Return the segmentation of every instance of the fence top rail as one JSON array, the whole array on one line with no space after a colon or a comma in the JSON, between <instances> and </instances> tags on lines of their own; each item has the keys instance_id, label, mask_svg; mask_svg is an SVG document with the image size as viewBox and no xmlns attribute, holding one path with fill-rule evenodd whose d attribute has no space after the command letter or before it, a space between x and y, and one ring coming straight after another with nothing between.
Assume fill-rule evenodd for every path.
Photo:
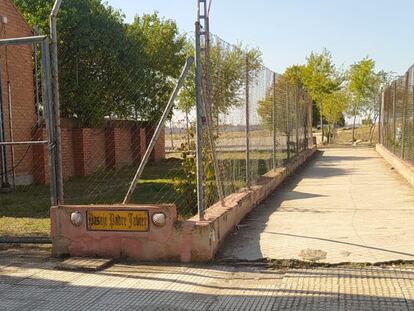
<instances>
[{"instance_id":1,"label":"fence top rail","mask_svg":"<svg viewBox=\"0 0 414 311\"><path fill-rule=\"evenodd\" d=\"M43 35L39 36L32 36L28 37L12 38L0 39L0 46L9 45L29 45L39 43L46 39L47 37L46 35Z\"/></svg>"},{"instance_id":2,"label":"fence top rail","mask_svg":"<svg viewBox=\"0 0 414 311\"><path fill-rule=\"evenodd\" d=\"M33 145L44 144L48 144L48 141L46 140L41 140L39 141L22 141L4 142L0 142L0 146L17 145Z\"/></svg>"}]
</instances>

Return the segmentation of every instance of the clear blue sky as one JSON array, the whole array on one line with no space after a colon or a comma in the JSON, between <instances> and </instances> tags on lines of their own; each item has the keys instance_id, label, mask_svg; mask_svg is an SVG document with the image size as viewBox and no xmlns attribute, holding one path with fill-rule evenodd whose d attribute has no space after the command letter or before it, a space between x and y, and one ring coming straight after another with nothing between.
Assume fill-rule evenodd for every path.
<instances>
[{"instance_id":1,"label":"clear blue sky","mask_svg":"<svg viewBox=\"0 0 414 311\"><path fill-rule=\"evenodd\" d=\"M368 55L377 61L377 68L402 74L414 61L414 36L413 32L414 0L253 0L213 0L211 12L211 31L230 43L240 41L250 46L260 48L266 66L278 72L283 72L285 68L293 64L305 63L305 58L312 51L320 51L325 47L332 52L336 64L340 67L349 65ZM110 5L123 11L130 22L135 15L157 11L161 16L175 20L182 32L193 31L196 14L196 0L107 0Z\"/></svg>"}]
</instances>

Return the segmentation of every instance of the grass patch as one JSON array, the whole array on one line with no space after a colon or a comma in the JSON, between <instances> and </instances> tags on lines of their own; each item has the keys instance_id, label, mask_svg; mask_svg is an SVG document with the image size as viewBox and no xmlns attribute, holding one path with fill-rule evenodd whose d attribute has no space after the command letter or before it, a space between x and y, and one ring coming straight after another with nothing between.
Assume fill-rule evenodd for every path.
<instances>
[{"instance_id":1,"label":"grass patch","mask_svg":"<svg viewBox=\"0 0 414 311\"><path fill-rule=\"evenodd\" d=\"M50 200L50 189L48 185L40 184L25 186L19 186L16 192L6 193L0 193L0 236L49 236L50 224L49 216ZM100 171L88 177L72 177L64 183L65 204L112 204L122 202L136 170L136 166L129 166L118 170ZM145 169L142 178L139 182L130 203L154 204L161 203L175 203L179 214L183 203L175 193L173 177L182 176L181 159L173 157L156 163L149 163Z\"/></svg>"},{"instance_id":2,"label":"grass patch","mask_svg":"<svg viewBox=\"0 0 414 311\"><path fill-rule=\"evenodd\" d=\"M11 236L19 236L23 237L28 236L49 236L50 230L50 218L29 218L7 217L0 217L0 235L4 237Z\"/></svg>"},{"instance_id":3,"label":"grass patch","mask_svg":"<svg viewBox=\"0 0 414 311\"><path fill-rule=\"evenodd\" d=\"M35 184L27 186L19 186L16 192L6 193L0 193L0 236L48 236L50 228L49 212L50 204L50 186L42 184ZM103 170L86 177L72 177L64 183L65 204L113 204L122 202L137 168L136 166L130 166L117 170ZM167 159L154 163L149 163L145 169L142 177L139 181L131 203L144 204L174 203L177 207L177 212L180 219L188 218L186 204L183 198L176 193L174 185L174 177L180 177L185 178L181 164L180 153L168 154ZM224 152L219 154L223 176L226 196L245 186L246 167L245 152ZM256 151L251 152L252 182L271 169L272 163L272 153L268 151ZM286 158L286 150L277 154L278 163L282 163Z\"/></svg>"}]
</instances>

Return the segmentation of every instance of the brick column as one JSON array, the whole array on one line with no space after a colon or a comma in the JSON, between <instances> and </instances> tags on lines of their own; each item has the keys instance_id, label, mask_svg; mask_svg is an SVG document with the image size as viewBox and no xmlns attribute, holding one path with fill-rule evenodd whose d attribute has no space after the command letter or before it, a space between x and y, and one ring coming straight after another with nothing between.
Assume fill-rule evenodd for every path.
<instances>
[{"instance_id":1,"label":"brick column","mask_svg":"<svg viewBox=\"0 0 414 311\"><path fill-rule=\"evenodd\" d=\"M33 161L35 168L33 171L33 178L35 183L48 183L48 153L46 145L32 145L33 155ZM47 140L47 135L46 130L43 128L36 128L33 132L33 140Z\"/></svg>"},{"instance_id":2,"label":"brick column","mask_svg":"<svg viewBox=\"0 0 414 311\"><path fill-rule=\"evenodd\" d=\"M107 127L105 131L105 146L106 168L109 169L115 169L116 162L115 147L115 132L114 128L110 127Z\"/></svg>"},{"instance_id":3,"label":"brick column","mask_svg":"<svg viewBox=\"0 0 414 311\"><path fill-rule=\"evenodd\" d=\"M155 129L152 125L148 125L145 129L145 136L146 138L145 149L147 148L150 142L153 135L154 135ZM151 161L155 161L156 160L155 153L155 147L151 153L149 160Z\"/></svg>"},{"instance_id":4,"label":"brick column","mask_svg":"<svg viewBox=\"0 0 414 311\"><path fill-rule=\"evenodd\" d=\"M140 131L141 129L139 125L135 125L131 127L131 149L132 161L134 165L138 165L140 162L142 157L141 150L141 133Z\"/></svg>"},{"instance_id":5,"label":"brick column","mask_svg":"<svg viewBox=\"0 0 414 311\"><path fill-rule=\"evenodd\" d=\"M84 148L83 129L81 128L75 128L77 129L73 129L72 134L73 152L74 162L74 172L75 176L85 176L85 152Z\"/></svg>"}]
</instances>

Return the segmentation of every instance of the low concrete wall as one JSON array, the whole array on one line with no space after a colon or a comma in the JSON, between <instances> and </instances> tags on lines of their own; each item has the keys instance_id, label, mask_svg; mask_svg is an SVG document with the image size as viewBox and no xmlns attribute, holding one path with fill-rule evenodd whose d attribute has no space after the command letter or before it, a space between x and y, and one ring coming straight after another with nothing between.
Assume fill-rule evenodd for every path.
<instances>
[{"instance_id":1,"label":"low concrete wall","mask_svg":"<svg viewBox=\"0 0 414 311\"><path fill-rule=\"evenodd\" d=\"M144 260L168 259L177 250L169 249L169 240L175 239L175 235L176 210L174 205L161 205L157 206L147 205L88 205L84 206L79 205L66 206L52 207L50 215L52 224L51 229L52 245L52 254L59 257L68 255L73 256L83 256L115 258L126 258ZM150 230L147 232L127 232L105 231L88 231L86 224L88 211L101 211L104 210L144 210L149 211L149 220L156 213L163 213L166 217L166 224L162 227L158 227L150 224ZM74 212L79 212L82 216L83 222L79 227L71 223L71 214ZM175 247L177 243L172 243L171 247ZM171 259L176 259L176 256Z\"/></svg>"},{"instance_id":2,"label":"low concrete wall","mask_svg":"<svg viewBox=\"0 0 414 311\"><path fill-rule=\"evenodd\" d=\"M301 153L290 161L286 166L265 174L258 184L248 189L244 189L225 198L225 204L218 203L205 210L205 220L200 221L197 216L185 221L177 221L176 209L174 205L155 205L73 206L60 206L51 208L53 255L58 256L70 255L75 256L95 256L149 261L164 260L187 262L204 262L212 260L226 237L240 221L272 192L292 173L310 157L315 153L316 146ZM140 232L88 231L85 223L78 226L71 224L70 215L77 210L86 220L86 212L105 209L121 209L126 210L135 209L148 210L150 218L156 213L163 213L166 217L166 226L158 227L150 222L148 232Z\"/></svg>"},{"instance_id":3,"label":"low concrete wall","mask_svg":"<svg viewBox=\"0 0 414 311\"><path fill-rule=\"evenodd\" d=\"M377 144L376 147L376 151L389 163L396 169L398 173L404 177L413 187L414 185L414 165L409 162L402 159L397 156L384 147L382 144Z\"/></svg>"}]
</instances>

